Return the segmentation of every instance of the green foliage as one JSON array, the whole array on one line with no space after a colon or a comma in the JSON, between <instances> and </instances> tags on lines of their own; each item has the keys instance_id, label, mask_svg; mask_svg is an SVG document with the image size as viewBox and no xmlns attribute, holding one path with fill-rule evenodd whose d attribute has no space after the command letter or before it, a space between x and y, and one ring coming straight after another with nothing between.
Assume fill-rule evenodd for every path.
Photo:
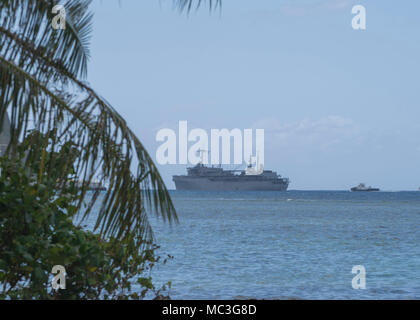
<instances>
[{"instance_id":1,"label":"green foliage","mask_svg":"<svg viewBox=\"0 0 420 320\"><path fill-rule=\"evenodd\" d=\"M151 290L159 293L148 276L144 277L160 259L155 256L156 246L150 246L150 250L138 251L139 241L144 241L136 234L122 241L114 238L104 239L100 236L73 224L73 218L77 211L76 203L77 193L69 191L59 196L53 188L46 188L54 178L44 175L40 184L36 175L5 158L0 158L0 166L2 170L0 180L0 299L141 299ZM67 274L66 289L55 291L51 285L52 276L51 272L53 265L64 265Z\"/></svg>"},{"instance_id":2,"label":"green foliage","mask_svg":"<svg viewBox=\"0 0 420 320\"><path fill-rule=\"evenodd\" d=\"M63 3L66 10L66 27L63 31L51 28L53 0L0 0L0 131L4 117L11 117L11 138L7 152L8 157L0 159L0 298L50 299L141 298L150 290L162 297L152 284L150 277L140 277L152 268L159 259L154 254L156 246L152 245L153 236L147 215L153 213L169 221L177 221L177 215L168 192L156 167L143 145L116 110L86 83L90 38L92 27L92 14L89 10L90 0L68 0ZM109 188L101 199L94 228L99 234L84 230L73 224L74 216L83 209L85 218L89 216L99 194L88 198L86 190L93 178L99 176L102 182L108 183ZM68 273L67 289L54 292L50 286L51 270L54 265L63 265ZM181 11L188 11L206 1L198 0L172 0ZM80 180L85 182L81 189L75 189L69 181ZM220 0L207 0L210 10L222 4ZM134 282L143 289L132 293L131 288Z\"/></svg>"},{"instance_id":3,"label":"green foliage","mask_svg":"<svg viewBox=\"0 0 420 320\"><path fill-rule=\"evenodd\" d=\"M148 219L149 214L155 214L170 222L177 221L177 215L166 187L152 159L143 145L116 110L85 81L89 56L89 45L92 28L92 12L88 9L92 0L69 0L61 2L66 10L66 29L57 31L51 25L53 17L52 9L56 2L47 0L0 0L0 132L4 117L10 117L11 140L8 146L8 153L15 161L21 141L28 138L34 130L49 136L48 143L40 143L35 151L43 154L40 164L32 163L39 159L30 156L25 159L24 166L33 168L38 164L40 173L52 174L59 162L72 165L60 165L62 178L72 175L74 179L85 182L76 204L80 208L89 201L84 213L87 218L95 204L97 220L94 227L103 235L124 240L141 225L142 239L153 241L153 234ZM109 186L102 197L88 197L86 190L94 178ZM75 159L57 159L54 154L66 145L76 147ZM66 193L65 185L55 185L58 197ZM51 156L50 166L45 165L48 151Z\"/></svg>"}]
</instances>

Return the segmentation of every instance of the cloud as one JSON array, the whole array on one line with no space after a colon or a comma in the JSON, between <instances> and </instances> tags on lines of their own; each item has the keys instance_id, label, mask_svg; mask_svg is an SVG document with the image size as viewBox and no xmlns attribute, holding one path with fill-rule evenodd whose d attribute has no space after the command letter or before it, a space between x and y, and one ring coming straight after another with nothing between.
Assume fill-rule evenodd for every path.
<instances>
[{"instance_id":1,"label":"cloud","mask_svg":"<svg viewBox=\"0 0 420 320\"><path fill-rule=\"evenodd\" d=\"M311 149L326 150L334 148L339 145L346 146L350 142L357 142L360 137L360 128L355 124L353 120L339 116L333 115L314 120L312 119L303 119L299 121L288 123L283 123L277 119L262 119L256 122L252 127L265 130L265 139L267 147L279 147L291 149Z\"/></svg>"}]
</instances>

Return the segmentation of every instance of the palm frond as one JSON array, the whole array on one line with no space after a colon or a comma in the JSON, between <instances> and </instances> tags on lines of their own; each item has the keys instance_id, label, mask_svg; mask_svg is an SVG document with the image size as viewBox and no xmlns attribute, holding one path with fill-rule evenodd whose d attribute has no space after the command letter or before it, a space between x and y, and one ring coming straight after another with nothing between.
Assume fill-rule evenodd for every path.
<instances>
[{"instance_id":1,"label":"palm frond","mask_svg":"<svg viewBox=\"0 0 420 320\"><path fill-rule=\"evenodd\" d=\"M102 98L84 82L78 80L85 72L88 57L87 40L90 33L91 14L85 10L90 1L71 1L72 9L71 13L72 27L57 31L48 26L52 3L48 1L21 1L1 0L0 5L0 17L5 18L0 25L0 79L0 120L4 117L7 111L10 115L12 139L9 148L9 155L15 155L20 142L35 130L47 136L53 129L54 133L48 145L36 144L31 146L31 156L26 158L25 166L30 167L34 161L42 159L47 151L52 154L69 143L77 149L77 156L66 165L60 164L63 169L56 185L47 187L63 189L70 175L74 178L84 181L79 204L80 210L84 209L84 218L90 214L98 198L96 193L90 199L86 197L88 185L95 178L108 183L109 187L100 204L95 227L105 235L123 238L136 231L145 240L152 240L152 230L148 221L147 213L152 212L169 221L177 221L177 216L168 192L151 158L139 140L129 128L123 118ZM51 158L48 166L44 166L42 160L39 174L48 174L53 170L56 159ZM75 159L74 172L71 165Z\"/></svg>"},{"instance_id":2,"label":"palm frond","mask_svg":"<svg viewBox=\"0 0 420 320\"><path fill-rule=\"evenodd\" d=\"M92 28L92 13L88 10L91 0L67 0L64 4L66 11L66 30L56 30L51 27L52 9L56 2L51 0L0 0L0 133L4 117L10 114L11 138L7 154L15 158L22 142L30 138L24 166L32 169L37 162L38 176L56 174L60 167L57 179L49 188L65 191L70 178L83 180L78 207L86 218L95 209L98 213L95 228L104 235L124 238L135 232L148 241L154 237L148 219L148 213L152 212L170 222L177 221L177 215L166 187L153 161L140 141L113 107L84 81L87 73L87 65L90 54L89 45ZM221 6L221 0L173 0L179 10L188 12L204 3L208 4L210 11ZM98 192L87 198L88 186L94 178L108 184L107 191L98 204ZM68 147L68 157L57 159L55 154ZM40 141L33 134L34 130L48 139ZM46 154L50 155L46 162Z\"/></svg>"},{"instance_id":3,"label":"palm frond","mask_svg":"<svg viewBox=\"0 0 420 320\"><path fill-rule=\"evenodd\" d=\"M209 9L210 12L218 8L221 8L222 4L222 0L174 0L174 3L177 8L182 12L183 11L189 12L192 10L198 10L201 5L206 4L208 5Z\"/></svg>"},{"instance_id":4,"label":"palm frond","mask_svg":"<svg viewBox=\"0 0 420 320\"><path fill-rule=\"evenodd\" d=\"M72 96L52 91L23 70L0 57L0 69L2 76L0 80L0 87L4 87L6 81L9 85L3 98L9 99L12 127L12 142L9 147L11 154L14 154L20 140L15 137L25 137L33 130L46 134L54 129L56 133L54 143L47 146L32 145L32 148L37 151L38 157L46 150L56 153L65 144L70 143L80 151L75 169L76 176L85 182L79 207L86 203L86 190L93 178L100 174L100 180L109 182L109 187L102 201L96 225L104 234L122 237L136 231L135 226L143 225L141 232L144 237L150 239L152 234L146 215L146 208L171 221L177 217L168 193L153 162L140 142L128 128L119 115L101 100L97 100L88 93L81 101ZM69 158L68 171L63 171L58 185L48 187L62 187L70 172L71 164ZM94 202L97 198L93 196L84 215L89 214ZM48 174L55 167L43 168L43 174ZM33 157L27 159L25 165L30 168ZM130 169L136 165L137 167L135 176ZM137 158L137 166L134 162L133 158ZM16 98L7 93L12 93Z\"/></svg>"},{"instance_id":5,"label":"palm frond","mask_svg":"<svg viewBox=\"0 0 420 320\"><path fill-rule=\"evenodd\" d=\"M39 56L45 56L55 60L60 60L63 66L70 73L76 77L85 77L87 73L87 63L90 55L89 50L90 35L92 28L92 14L87 10L92 0L69 0L64 3L66 10L66 30L55 30L51 24L53 18L52 9L55 5L55 1L43 0L29 1L31 0L2 0L0 3L0 20L2 29L7 31L23 41L21 44L27 42L37 51ZM6 58L16 62L16 64L32 72L37 69L38 73L37 76L48 75L40 66L31 64L30 56L22 54L22 46L17 46L8 38L3 38L3 31L0 36L1 44L0 53Z\"/></svg>"}]
</instances>

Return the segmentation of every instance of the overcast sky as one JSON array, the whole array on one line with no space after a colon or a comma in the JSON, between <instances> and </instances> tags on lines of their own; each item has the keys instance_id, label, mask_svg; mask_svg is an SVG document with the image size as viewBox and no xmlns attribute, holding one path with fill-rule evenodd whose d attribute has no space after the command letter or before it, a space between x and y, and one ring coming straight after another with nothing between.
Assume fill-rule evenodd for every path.
<instances>
[{"instance_id":1,"label":"overcast sky","mask_svg":"<svg viewBox=\"0 0 420 320\"><path fill-rule=\"evenodd\" d=\"M291 179L290 189L347 189L361 182L387 190L418 190L420 182L420 1L364 0L224 0L222 12L210 14L205 8L188 16L173 11L172 0L122 0L120 7L116 1L95 1L92 9L95 13L89 76L92 86L120 112L143 142L153 158L160 143L154 139L159 128L177 129L179 120L188 120L189 129L256 128L265 129L265 166ZM367 10L367 31L354 31L351 26L351 10L354 4L363 4ZM185 174L185 166L179 165L158 166L168 187L173 189L172 174Z\"/></svg>"}]
</instances>

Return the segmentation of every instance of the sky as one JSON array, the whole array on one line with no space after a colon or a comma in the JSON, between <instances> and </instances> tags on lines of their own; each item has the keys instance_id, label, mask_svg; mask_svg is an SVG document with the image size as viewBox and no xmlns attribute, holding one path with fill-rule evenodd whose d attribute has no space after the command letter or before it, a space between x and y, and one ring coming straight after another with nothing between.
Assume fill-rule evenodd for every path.
<instances>
[{"instance_id":1,"label":"sky","mask_svg":"<svg viewBox=\"0 0 420 320\"><path fill-rule=\"evenodd\" d=\"M224 0L222 10L210 13L204 6L197 12L179 14L170 0L145 0L97 1L93 3L94 20L88 76L90 84L114 106L145 145L154 160L161 142L156 141L156 133L162 128L178 129L178 121L187 120L189 129L257 128L265 130L265 167L291 179L290 190L346 190L361 182L386 190L417 190L420 186L420 8L420 1L360 0ZM357 4L366 6L367 30L353 30L351 8ZM173 190L172 174L186 174L186 165L157 165L167 186Z\"/></svg>"}]
</instances>

